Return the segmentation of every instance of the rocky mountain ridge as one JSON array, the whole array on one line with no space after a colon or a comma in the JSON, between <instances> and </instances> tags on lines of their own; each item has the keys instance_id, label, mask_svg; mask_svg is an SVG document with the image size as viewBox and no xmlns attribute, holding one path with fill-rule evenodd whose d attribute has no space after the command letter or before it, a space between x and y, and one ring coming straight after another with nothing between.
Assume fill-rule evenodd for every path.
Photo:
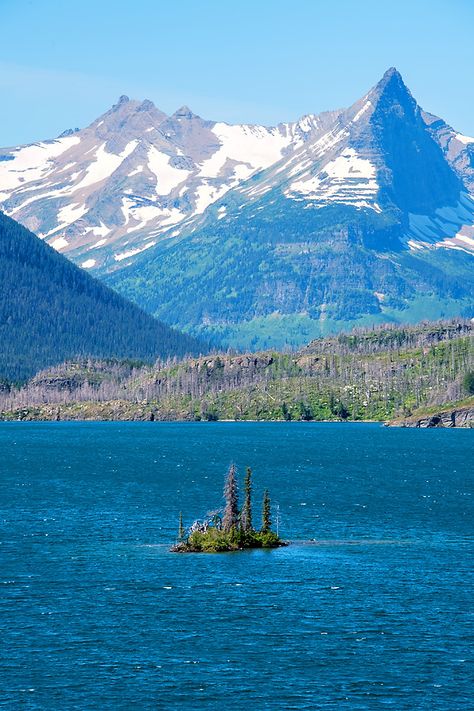
<instances>
[{"instance_id":1,"label":"rocky mountain ridge","mask_svg":"<svg viewBox=\"0 0 474 711\"><path fill-rule=\"evenodd\" d=\"M421 249L424 242L442 242L445 248L472 250L473 207L467 196L474 186L474 140L455 132L441 119L419 109L396 69L389 69L379 83L349 109L310 114L293 123L282 123L272 128L256 125L233 125L201 119L185 105L169 117L148 100L136 101L122 95L115 105L86 128L65 130L57 139L0 150L0 205L2 209L83 267L100 273L133 264L135 256L153 247L166 234L167 238L196 227L207 208L234 190L250 208L262 194L281 183L287 199L315 205L339 204L380 211L380 193L390 178L392 168L378 150L374 136L381 133L395 101L404 121L417 120L423 145L414 145L404 160L411 174L430 136L442 150L429 182L395 178L393 187L406 206L424 212L414 213L405 235L410 250ZM257 185L247 180L261 171L267 172ZM449 214L429 215L441 207L450 206ZM463 190L452 179L450 168L463 183ZM218 215L211 213L210 219L226 219L223 208ZM398 134L396 150L406 145Z\"/></svg>"},{"instance_id":2,"label":"rocky mountain ridge","mask_svg":"<svg viewBox=\"0 0 474 711\"><path fill-rule=\"evenodd\" d=\"M306 116L299 121L272 127L227 124L203 120L184 105L169 118L149 101L137 102L125 97L86 129L70 132L55 141L3 150L0 165L0 200L8 213L37 231L59 251L168 324L206 338L215 345L247 350L301 345L314 337L369 323L416 322L422 319L472 315L474 308L474 277L472 267L474 248L474 139L461 135L417 104L398 71L392 67L366 95L347 109Z\"/></svg>"},{"instance_id":3,"label":"rocky mountain ridge","mask_svg":"<svg viewBox=\"0 0 474 711\"><path fill-rule=\"evenodd\" d=\"M114 106L85 129L66 130L59 138L30 145L0 150L0 205L2 209L83 267L97 272L118 268L130 263L134 256L153 246L164 232L196 215L202 214L210 204L258 170L268 167L293 147L304 144L309 135L319 135L338 112L303 117L300 121L269 128L256 125L235 125L203 120L184 105L169 117L147 100L140 102L122 96Z\"/></svg>"}]
</instances>

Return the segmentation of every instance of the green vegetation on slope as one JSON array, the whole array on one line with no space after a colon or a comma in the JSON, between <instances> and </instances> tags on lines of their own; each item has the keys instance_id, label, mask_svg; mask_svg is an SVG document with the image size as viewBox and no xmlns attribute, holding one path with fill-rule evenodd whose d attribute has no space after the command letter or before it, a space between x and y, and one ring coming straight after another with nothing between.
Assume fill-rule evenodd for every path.
<instances>
[{"instance_id":1,"label":"green vegetation on slope","mask_svg":"<svg viewBox=\"0 0 474 711\"><path fill-rule=\"evenodd\" d=\"M42 368L69 359L87 356L102 357L110 356L140 358L152 362L158 357L198 353L203 350L199 343L159 322L94 279L84 271L78 268L22 226L0 213L0 378L16 381L24 380Z\"/></svg>"},{"instance_id":2,"label":"green vegetation on slope","mask_svg":"<svg viewBox=\"0 0 474 711\"><path fill-rule=\"evenodd\" d=\"M387 210L380 214L335 205L321 209L309 209L268 192L262 198L263 211L257 203L237 209L232 218L213 221L180 238L163 240L128 269L112 273L106 277L114 288L167 323L208 339L215 345L249 350L301 346L311 338L357 326L367 326L387 321L406 322L471 315L474 308L474 285L471 255L458 251L427 248L415 254L406 250L399 237L404 231L398 212Z\"/></svg>"},{"instance_id":3,"label":"green vegetation on slope","mask_svg":"<svg viewBox=\"0 0 474 711\"><path fill-rule=\"evenodd\" d=\"M21 390L13 389L0 394L0 408L8 418L65 419L246 420L370 420L383 421L399 415L408 416L420 406L437 405L458 400L466 395L465 375L474 369L473 326L468 320L415 326L378 328L316 340L298 353L271 352L241 355L216 355L148 366L107 361L89 361L70 363L39 373Z\"/></svg>"}]
</instances>

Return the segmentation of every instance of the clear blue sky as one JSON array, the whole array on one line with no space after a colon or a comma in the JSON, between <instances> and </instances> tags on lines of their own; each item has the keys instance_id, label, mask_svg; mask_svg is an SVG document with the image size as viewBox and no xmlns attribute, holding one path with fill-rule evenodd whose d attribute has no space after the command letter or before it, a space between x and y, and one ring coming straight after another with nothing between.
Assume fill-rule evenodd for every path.
<instances>
[{"instance_id":1,"label":"clear blue sky","mask_svg":"<svg viewBox=\"0 0 474 711\"><path fill-rule=\"evenodd\" d=\"M0 0L0 88L1 92L0 145L6 146L55 136L66 128L88 125L123 93L138 99L148 98L169 114L184 103L205 118L235 122L276 123L310 113L349 105L371 87L389 66L397 66L420 104L468 135L474 135L474 93L471 85L474 72L474 0L461 0L283 0Z\"/></svg>"}]
</instances>

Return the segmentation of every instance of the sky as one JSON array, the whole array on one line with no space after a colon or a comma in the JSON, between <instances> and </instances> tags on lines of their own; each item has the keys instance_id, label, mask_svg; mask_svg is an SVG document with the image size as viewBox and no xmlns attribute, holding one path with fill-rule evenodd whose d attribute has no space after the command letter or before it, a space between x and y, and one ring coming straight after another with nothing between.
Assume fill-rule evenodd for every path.
<instances>
[{"instance_id":1,"label":"sky","mask_svg":"<svg viewBox=\"0 0 474 711\"><path fill-rule=\"evenodd\" d=\"M184 104L206 119L263 124L270 125L295 119L305 114L348 106L367 92L390 66L396 66L421 107L441 116L459 131L474 136L474 93L471 88L474 71L474 0L295 0L107 0L0 0L0 90L1 94L0 145L11 146L56 136L67 128L86 126L111 106L122 93L137 99L150 99L168 114Z\"/></svg>"}]
</instances>

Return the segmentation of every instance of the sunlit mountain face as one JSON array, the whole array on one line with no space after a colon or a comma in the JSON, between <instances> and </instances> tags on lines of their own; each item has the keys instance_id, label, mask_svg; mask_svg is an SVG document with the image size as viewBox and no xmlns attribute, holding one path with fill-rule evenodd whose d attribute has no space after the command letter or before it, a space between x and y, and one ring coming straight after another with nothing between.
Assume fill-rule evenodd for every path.
<instances>
[{"instance_id":1,"label":"sunlit mountain face","mask_svg":"<svg viewBox=\"0 0 474 711\"><path fill-rule=\"evenodd\" d=\"M124 98L86 129L69 131L54 141L0 150L0 199L3 210L47 240L52 246L170 324L210 337L220 344L247 347L295 345L321 333L356 325L389 320L402 321L453 315L471 315L474 293L472 273L474 238L474 141L420 108L395 69L388 70L378 84L350 108L307 117L273 127L229 124L203 120L185 106L169 117L147 100L141 103Z\"/></svg>"}]
</instances>

